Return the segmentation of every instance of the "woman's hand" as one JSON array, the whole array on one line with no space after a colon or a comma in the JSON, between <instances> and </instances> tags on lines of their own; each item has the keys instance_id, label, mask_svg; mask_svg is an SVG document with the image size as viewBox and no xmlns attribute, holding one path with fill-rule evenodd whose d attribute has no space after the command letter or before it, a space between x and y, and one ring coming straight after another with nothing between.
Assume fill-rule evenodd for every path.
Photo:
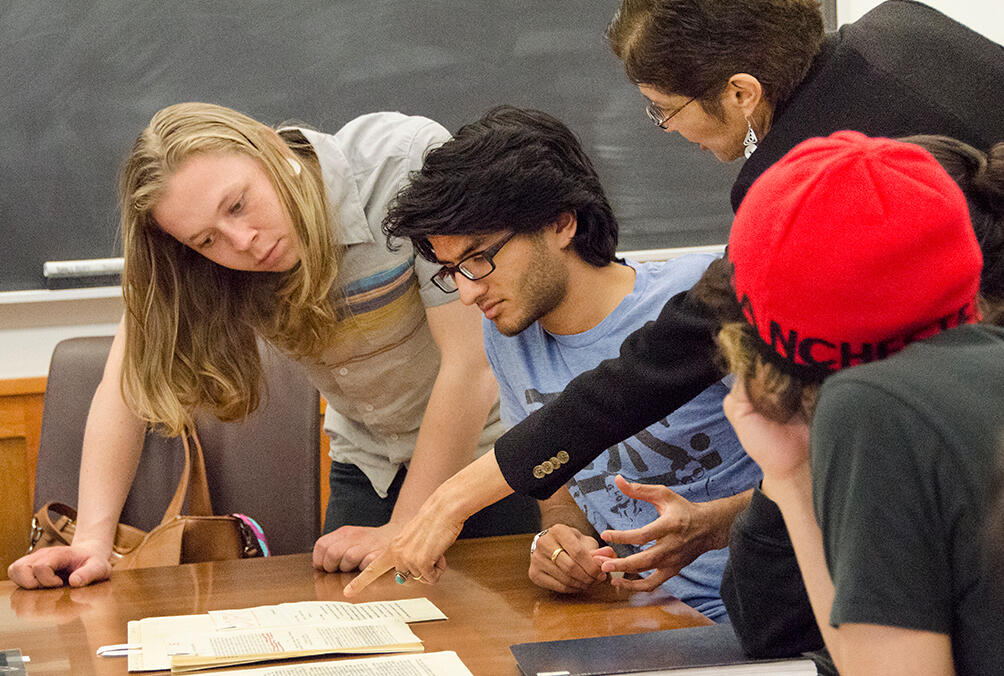
<instances>
[{"instance_id":1,"label":"woman's hand","mask_svg":"<svg viewBox=\"0 0 1004 676\"><path fill-rule=\"evenodd\" d=\"M387 548L344 588L345 597L356 596L374 580L392 568L409 579L432 584L437 582L446 568L445 552L457 539L467 518L481 509L502 499L512 493L501 472L492 449L448 479L427 498L416 514L400 531Z\"/></svg>"},{"instance_id":2,"label":"woman's hand","mask_svg":"<svg viewBox=\"0 0 1004 676\"><path fill-rule=\"evenodd\" d=\"M392 539L400 530L400 525L392 521L379 527L354 526L346 525L322 536L315 542L312 558L313 564L316 569L328 572L346 572L363 569L388 547Z\"/></svg>"},{"instance_id":3,"label":"woman's hand","mask_svg":"<svg viewBox=\"0 0 1004 676\"><path fill-rule=\"evenodd\" d=\"M406 524L380 555L344 588L344 593L347 598L357 595L369 584L389 570L393 569L410 579L430 584L436 583L446 568L445 552L455 542L461 531L466 517L453 516L441 498L442 487L434 493L422 506L414 518Z\"/></svg>"},{"instance_id":4,"label":"woman's hand","mask_svg":"<svg viewBox=\"0 0 1004 676\"><path fill-rule=\"evenodd\" d=\"M31 589L63 586L80 587L107 579L112 571L109 562L110 547L101 543L80 542L69 546L48 547L37 550L14 561L8 568L8 578L22 588Z\"/></svg>"}]
</instances>

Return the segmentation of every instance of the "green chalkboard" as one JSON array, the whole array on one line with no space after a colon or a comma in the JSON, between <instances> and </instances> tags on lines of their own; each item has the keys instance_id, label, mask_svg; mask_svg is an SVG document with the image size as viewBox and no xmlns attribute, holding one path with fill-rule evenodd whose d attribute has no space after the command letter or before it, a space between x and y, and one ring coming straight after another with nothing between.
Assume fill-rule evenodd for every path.
<instances>
[{"instance_id":1,"label":"green chalkboard","mask_svg":"<svg viewBox=\"0 0 1004 676\"><path fill-rule=\"evenodd\" d=\"M731 216L727 192L738 165L721 165L677 136L661 133L645 119L641 98L603 41L603 32L618 3L614 0L254 0L225 2L221 0L8 0L0 5L0 57L5 75L0 94L0 228L3 238L0 291L44 288L44 261L118 256L115 174L134 137L159 107L184 100L207 100L236 108L266 122L300 121L331 132L356 115L379 109L430 116L453 130L499 102L538 108L560 117L578 133L599 168L622 224L621 250L724 242Z\"/></svg>"}]
</instances>

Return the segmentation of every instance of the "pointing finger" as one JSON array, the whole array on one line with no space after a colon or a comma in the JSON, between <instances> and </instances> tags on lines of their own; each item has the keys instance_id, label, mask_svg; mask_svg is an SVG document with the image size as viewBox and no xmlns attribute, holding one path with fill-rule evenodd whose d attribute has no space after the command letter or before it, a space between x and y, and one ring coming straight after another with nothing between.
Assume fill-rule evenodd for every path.
<instances>
[{"instance_id":1,"label":"pointing finger","mask_svg":"<svg viewBox=\"0 0 1004 676\"><path fill-rule=\"evenodd\" d=\"M346 585L343 592L346 597L350 598L362 592L362 590L393 567L392 555L389 550L386 550L379 556Z\"/></svg>"}]
</instances>

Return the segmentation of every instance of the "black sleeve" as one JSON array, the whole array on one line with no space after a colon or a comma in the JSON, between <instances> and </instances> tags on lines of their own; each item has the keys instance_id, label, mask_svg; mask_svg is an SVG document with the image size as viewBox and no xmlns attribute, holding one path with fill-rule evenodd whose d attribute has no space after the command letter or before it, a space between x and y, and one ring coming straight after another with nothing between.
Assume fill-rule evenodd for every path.
<instances>
[{"instance_id":1,"label":"black sleeve","mask_svg":"<svg viewBox=\"0 0 1004 676\"><path fill-rule=\"evenodd\" d=\"M560 396L529 416L496 441L496 456L505 479L516 492L546 499L605 449L627 438L671 413L720 379L723 375L716 365L714 337L719 325L715 311L685 291L671 298L655 321L649 322L629 336L622 345L619 358L606 360L594 369L574 377Z\"/></svg>"},{"instance_id":2,"label":"black sleeve","mask_svg":"<svg viewBox=\"0 0 1004 676\"><path fill-rule=\"evenodd\" d=\"M778 506L759 490L755 488L750 504L734 521L730 537L729 552L720 591L731 622L745 652L752 658L773 658L798 656L803 653L822 649L824 642L818 629L785 524Z\"/></svg>"}]
</instances>

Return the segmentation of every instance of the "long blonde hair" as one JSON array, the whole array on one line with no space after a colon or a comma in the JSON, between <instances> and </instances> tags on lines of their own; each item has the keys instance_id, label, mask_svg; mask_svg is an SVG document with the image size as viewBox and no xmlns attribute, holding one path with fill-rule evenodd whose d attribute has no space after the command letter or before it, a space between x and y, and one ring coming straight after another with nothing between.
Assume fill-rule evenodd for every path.
<instances>
[{"instance_id":1,"label":"long blonde hair","mask_svg":"<svg viewBox=\"0 0 1004 676\"><path fill-rule=\"evenodd\" d=\"M242 418L259 406L262 372L256 337L261 336L295 357L318 354L331 339L337 322L331 293L338 267L338 252L317 157L302 136L287 145L272 128L229 108L205 103L181 103L159 110L138 137L122 170L119 186L124 263L123 290L126 312L126 343L122 382L123 397L135 413L145 420L162 426L165 434L176 435L191 423L193 410L202 407L225 421ZM237 271L220 266L172 238L159 227L152 213L173 173L195 153L240 152L261 162L293 224L302 258L289 272L274 273ZM290 146L304 168L298 175L290 169Z\"/></svg>"}]
</instances>

